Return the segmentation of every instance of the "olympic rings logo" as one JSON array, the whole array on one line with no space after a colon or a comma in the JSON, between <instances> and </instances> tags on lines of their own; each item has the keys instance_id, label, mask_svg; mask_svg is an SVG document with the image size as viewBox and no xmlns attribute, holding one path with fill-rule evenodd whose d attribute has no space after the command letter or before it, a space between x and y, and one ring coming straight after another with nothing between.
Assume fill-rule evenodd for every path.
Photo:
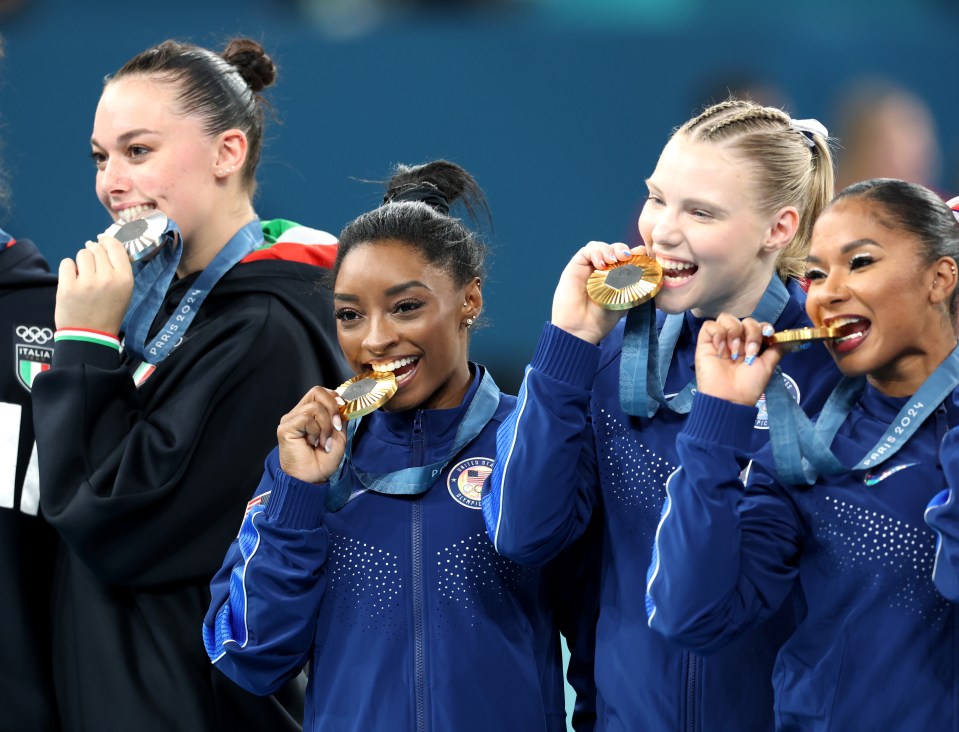
<instances>
[{"instance_id":1,"label":"olympic rings logo","mask_svg":"<svg viewBox=\"0 0 959 732\"><path fill-rule=\"evenodd\" d=\"M17 337L28 343L34 343L42 345L53 339L53 333L52 329L44 327L17 325L15 331Z\"/></svg>"}]
</instances>

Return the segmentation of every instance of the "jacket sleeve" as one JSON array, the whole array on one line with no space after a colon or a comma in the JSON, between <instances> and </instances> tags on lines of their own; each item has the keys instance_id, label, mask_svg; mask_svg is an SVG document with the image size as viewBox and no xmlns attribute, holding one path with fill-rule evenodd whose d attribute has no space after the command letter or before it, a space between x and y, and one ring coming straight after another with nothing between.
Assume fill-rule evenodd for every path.
<instances>
[{"instance_id":1,"label":"jacket sleeve","mask_svg":"<svg viewBox=\"0 0 959 732\"><path fill-rule=\"evenodd\" d=\"M959 489L959 429L954 428L949 430L943 438L940 450L940 459L948 488L941 491L931 500L925 512L925 522L937 535L937 540L933 573L933 580L940 593L951 602L959 603L959 504L955 495Z\"/></svg>"},{"instance_id":2,"label":"jacket sleeve","mask_svg":"<svg viewBox=\"0 0 959 732\"><path fill-rule=\"evenodd\" d=\"M740 465L747 454L755 414L754 409L698 394L686 424L676 443L681 466L667 479L667 496L657 533L648 577L646 601L650 627L683 646L702 653L718 650L757 622L770 616L788 595L797 576L802 533L800 521L794 507L768 473L754 463L745 489L740 479Z\"/></svg>"},{"instance_id":3,"label":"jacket sleeve","mask_svg":"<svg viewBox=\"0 0 959 732\"><path fill-rule=\"evenodd\" d=\"M203 638L207 653L216 667L245 689L263 695L273 693L300 671L309 659L319 607L326 586L325 565L328 547L328 535L323 519L326 485L319 486L302 482L284 473L280 468L275 450L267 460L265 473L241 526L239 535L230 547L222 567L211 582L212 601L203 623Z\"/></svg>"},{"instance_id":4,"label":"jacket sleeve","mask_svg":"<svg viewBox=\"0 0 959 732\"><path fill-rule=\"evenodd\" d=\"M482 504L487 531L498 552L519 563L531 565L545 564L576 539L585 529L597 499L596 462L589 414L590 390L596 374L600 349L547 323L532 361L527 368L514 411L501 425L497 434L496 460Z\"/></svg>"},{"instance_id":5,"label":"jacket sleeve","mask_svg":"<svg viewBox=\"0 0 959 732\"><path fill-rule=\"evenodd\" d=\"M191 342L190 334L151 378L158 379L148 396L135 388L129 369L114 350L98 344L59 341L51 370L37 378L33 397L41 482L41 508L74 553L103 581L139 587L182 581L209 581L233 537L261 469L261 461L274 444L277 421L310 387L329 378L329 370L340 364L340 356L322 350L294 315L270 297L249 298L244 308L208 318ZM306 301L302 307L329 307L329 298Z\"/></svg>"}]
</instances>

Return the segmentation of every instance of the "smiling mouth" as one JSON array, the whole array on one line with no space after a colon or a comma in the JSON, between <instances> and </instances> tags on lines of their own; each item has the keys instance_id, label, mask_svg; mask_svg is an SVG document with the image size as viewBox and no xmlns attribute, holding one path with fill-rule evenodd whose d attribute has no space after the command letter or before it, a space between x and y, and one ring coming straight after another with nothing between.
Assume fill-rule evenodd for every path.
<instances>
[{"instance_id":1,"label":"smiling mouth","mask_svg":"<svg viewBox=\"0 0 959 732\"><path fill-rule=\"evenodd\" d=\"M692 263L655 256L657 262L663 270L664 284L675 284L680 283L692 277L698 270L698 266Z\"/></svg>"},{"instance_id":2,"label":"smiling mouth","mask_svg":"<svg viewBox=\"0 0 959 732\"><path fill-rule=\"evenodd\" d=\"M831 341L832 348L838 353L844 353L854 349L863 341L871 328L871 321L857 316L841 316L824 320L826 326L839 329L841 335Z\"/></svg>"},{"instance_id":3,"label":"smiling mouth","mask_svg":"<svg viewBox=\"0 0 959 732\"><path fill-rule=\"evenodd\" d=\"M407 356L390 361L371 363L370 366L373 371L380 372L392 372L396 379L398 387L401 387L410 381L419 363L419 357Z\"/></svg>"}]
</instances>

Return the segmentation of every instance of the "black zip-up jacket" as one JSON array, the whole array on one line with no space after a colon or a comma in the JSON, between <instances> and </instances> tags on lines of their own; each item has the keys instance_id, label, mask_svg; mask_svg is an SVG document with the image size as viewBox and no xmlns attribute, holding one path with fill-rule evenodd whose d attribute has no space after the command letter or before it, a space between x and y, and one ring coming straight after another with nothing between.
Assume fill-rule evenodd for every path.
<instances>
[{"instance_id":1,"label":"black zip-up jacket","mask_svg":"<svg viewBox=\"0 0 959 732\"><path fill-rule=\"evenodd\" d=\"M38 513L39 485L34 454L34 437L30 387L34 376L41 368L48 368L52 357L56 279L33 243L27 240L13 240L0 232L0 435L0 588L0 616L4 625L0 651L0 730L57 731L58 726L51 679L51 656L49 634L49 607L57 536Z\"/></svg>"},{"instance_id":2,"label":"black zip-up jacket","mask_svg":"<svg viewBox=\"0 0 959 732\"><path fill-rule=\"evenodd\" d=\"M300 729L304 683L296 680L268 698L247 694L210 665L198 630L210 601L209 583L232 539L259 477L263 457L276 442L275 431L280 418L315 384L338 385L348 374L336 341L330 292L316 283L325 270L302 262L262 259L242 262L224 275L207 297L180 345L144 379L140 364L104 345L60 340L51 370L36 381L34 397L43 511L68 545L59 558L53 600L53 639L57 693L66 730L126 731L289 730ZM195 275L173 283L154 324L152 336L175 310Z\"/></svg>"}]
</instances>

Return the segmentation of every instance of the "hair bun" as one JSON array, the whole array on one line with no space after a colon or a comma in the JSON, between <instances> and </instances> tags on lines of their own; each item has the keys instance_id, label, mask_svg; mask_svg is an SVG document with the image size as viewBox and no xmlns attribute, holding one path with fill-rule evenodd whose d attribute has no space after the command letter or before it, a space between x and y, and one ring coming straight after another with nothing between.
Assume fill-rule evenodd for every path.
<instances>
[{"instance_id":1,"label":"hair bun","mask_svg":"<svg viewBox=\"0 0 959 732\"><path fill-rule=\"evenodd\" d=\"M443 214L447 214L450 206L457 201L462 201L471 217L475 219L480 212L489 220L489 213L481 189L469 173L457 164L444 160L437 160L432 162L415 166L397 165L395 173L387 183L384 201L420 200L432 206Z\"/></svg>"},{"instance_id":2,"label":"hair bun","mask_svg":"<svg viewBox=\"0 0 959 732\"><path fill-rule=\"evenodd\" d=\"M232 39L220 56L235 68L254 93L259 92L274 83L276 77L277 69L272 59L258 42L248 38Z\"/></svg>"}]
</instances>

